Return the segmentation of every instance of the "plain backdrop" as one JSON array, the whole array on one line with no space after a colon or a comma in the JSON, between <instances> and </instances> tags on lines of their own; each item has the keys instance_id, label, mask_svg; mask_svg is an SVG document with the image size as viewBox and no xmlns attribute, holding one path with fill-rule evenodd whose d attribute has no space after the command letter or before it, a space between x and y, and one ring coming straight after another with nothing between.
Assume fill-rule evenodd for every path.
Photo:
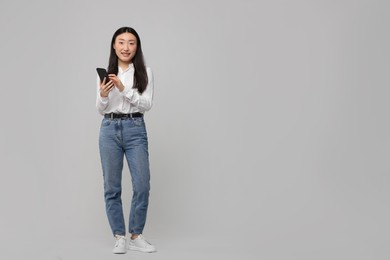
<instances>
[{"instance_id":1,"label":"plain backdrop","mask_svg":"<svg viewBox=\"0 0 390 260\"><path fill-rule=\"evenodd\" d=\"M0 2L1 134L0 259L239 259L390 259L389 139L390 2L386 0L252 0L231 1L213 0L181 1L177 0L157 1L2 1ZM96 67L107 67L111 36L121 26L134 27L140 35L146 62L154 71L155 87L154 107L145 116L149 135L152 187L147 225L144 234L160 251L154 254L129 253L123 256L112 255L111 250L114 243L104 210L102 174L98 148L98 137L101 118L96 109ZM128 168L125 164L123 184L123 201L127 218L132 191Z\"/></svg>"}]
</instances>

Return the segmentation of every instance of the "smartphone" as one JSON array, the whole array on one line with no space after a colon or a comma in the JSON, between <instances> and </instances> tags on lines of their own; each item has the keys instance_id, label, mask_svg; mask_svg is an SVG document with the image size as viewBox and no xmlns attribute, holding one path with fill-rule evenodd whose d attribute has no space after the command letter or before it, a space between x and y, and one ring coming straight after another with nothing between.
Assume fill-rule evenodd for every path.
<instances>
[{"instance_id":1,"label":"smartphone","mask_svg":"<svg viewBox=\"0 0 390 260\"><path fill-rule=\"evenodd\" d=\"M98 74L101 81L102 83L105 77L106 78L106 82L104 83L108 83L110 80L108 76L108 74L106 70L107 69L101 68L96 68Z\"/></svg>"}]
</instances>

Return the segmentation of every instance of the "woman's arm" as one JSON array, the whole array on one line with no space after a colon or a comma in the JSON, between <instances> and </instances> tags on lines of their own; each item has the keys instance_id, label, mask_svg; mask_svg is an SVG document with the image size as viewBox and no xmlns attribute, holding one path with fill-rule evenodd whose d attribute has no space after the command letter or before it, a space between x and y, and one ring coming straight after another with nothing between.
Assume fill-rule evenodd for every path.
<instances>
[{"instance_id":1,"label":"woman's arm","mask_svg":"<svg viewBox=\"0 0 390 260\"><path fill-rule=\"evenodd\" d=\"M101 84L99 76L97 76L97 93L96 106L97 108L99 113L103 115L104 114L104 110L107 108L109 99L108 97L101 97L100 92L100 84Z\"/></svg>"},{"instance_id":2,"label":"woman's arm","mask_svg":"<svg viewBox=\"0 0 390 260\"><path fill-rule=\"evenodd\" d=\"M154 85L154 81L153 74L150 68L148 67L147 66L148 84L145 90L142 94L139 93L137 89L132 88L132 86L125 86L124 90L121 93L125 98L129 100L131 104L135 106L142 112L144 112L150 110L153 104Z\"/></svg>"}]
</instances>

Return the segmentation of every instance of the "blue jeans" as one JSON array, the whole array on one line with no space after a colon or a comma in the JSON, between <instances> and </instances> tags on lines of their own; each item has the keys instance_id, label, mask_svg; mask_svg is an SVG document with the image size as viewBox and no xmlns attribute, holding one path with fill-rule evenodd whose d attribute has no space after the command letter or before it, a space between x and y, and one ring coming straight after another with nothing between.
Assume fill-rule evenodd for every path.
<instances>
[{"instance_id":1,"label":"blue jeans","mask_svg":"<svg viewBox=\"0 0 390 260\"><path fill-rule=\"evenodd\" d=\"M148 145L147 133L143 117L136 118L116 119L111 119L103 118L100 130L99 145L104 181L104 194L107 216L113 235L126 235L121 196L121 186L123 163L124 156L125 156L130 170L132 182L133 194L129 219L129 232L133 234L142 234L145 225L149 200L150 180Z\"/></svg>"}]
</instances>

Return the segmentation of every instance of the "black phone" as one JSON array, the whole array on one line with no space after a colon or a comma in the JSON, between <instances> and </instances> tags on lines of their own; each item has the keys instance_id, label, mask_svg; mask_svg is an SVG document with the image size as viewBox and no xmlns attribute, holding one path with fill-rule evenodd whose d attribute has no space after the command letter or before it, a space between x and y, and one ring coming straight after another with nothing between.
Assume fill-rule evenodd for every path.
<instances>
[{"instance_id":1,"label":"black phone","mask_svg":"<svg viewBox=\"0 0 390 260\"><path fill-rule=\"evenodd\" d=\"M104 83L108 83L110 80L108 76L108 74L106 70L107 69L101 68L96 68L98 74L101 81L102 83L105 77L106 78L106 82Z\"/></svg>"}]
</instances>

